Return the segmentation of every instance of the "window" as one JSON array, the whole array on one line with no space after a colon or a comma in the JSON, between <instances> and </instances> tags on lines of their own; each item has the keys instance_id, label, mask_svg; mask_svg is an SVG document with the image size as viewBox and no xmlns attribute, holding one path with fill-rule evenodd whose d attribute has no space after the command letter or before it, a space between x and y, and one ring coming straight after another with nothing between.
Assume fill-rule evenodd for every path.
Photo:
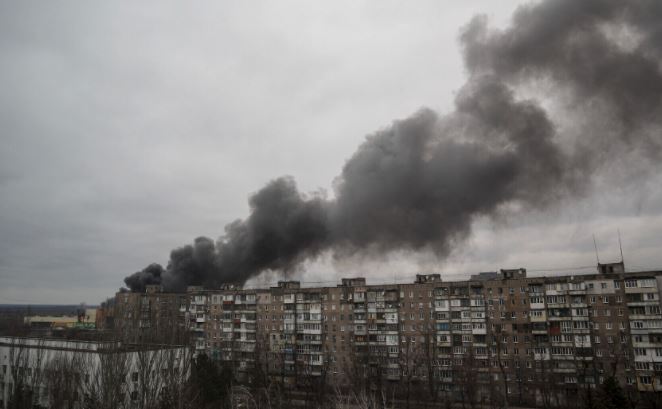
<instances>
[{"instance_id":1,"label":"window","mask_svg":"<svg viewBox=\"0 0 662 409\"><path fill-rule=\"evenodd\" d=\"M614 279L613 285L614 283L614 288L616 289L620 289L620 282L615 280Z\"/></svg>"},{"instance_id":2,"label":"window","mask_svg":"<svg viewBox=\"0 0 662 409\"><path fill-rule=\"evenodd\" d=\"M641 383L645 385L649 385L652 383L651 378L652 377L647 375L643 375L639 377Z\"/></svg>"},{"instance_id":3,"label":"window","mask_svg":"<svg viewBox=\"0 0 662 409\"><path fill-rule=\"evenodd\" d=\"M633 288L637 287L637 281L635 280L626 280L625 283L625 288Z\"/></svg>"},{"instance_id":4,"label":"window","mask_svg":"<svg viewBox=\"0 0 662 409\"><path fill-rule=\"evenodd\" d=\"M607 287L607 283L603 283L605 282L601 283L601 287L602 289L606 289Z\"/></svg>"}]
</instances>

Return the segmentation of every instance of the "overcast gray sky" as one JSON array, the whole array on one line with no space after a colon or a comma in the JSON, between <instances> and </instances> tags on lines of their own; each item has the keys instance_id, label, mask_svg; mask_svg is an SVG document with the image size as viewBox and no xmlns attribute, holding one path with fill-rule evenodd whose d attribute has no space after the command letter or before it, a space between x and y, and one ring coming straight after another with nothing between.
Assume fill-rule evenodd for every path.
<instances>
[{"instance_id":1,"label":"overcast gray sky","mask_svg":"<svg viewBox=\"0 0 662 409\"><path fill-rule=\"evenodd\" d=\"M247 215L247 197L276 176L293 175L302 191L327 189L365 136L426 106L443 113L451 109L455 93L466 79L457 40L460 28L476 13L486 13L494 26L505 25L519 1L434 1L338 1L318 3L304 1L258 2L60 2L5 1L0 4L0 290L0 303L96 303L113 294L126 276L154 261L165 264L170 250L202 235L217 238L227 223ZM480 271L522 266L541 271L595 265L592 234L596 235L603 260L619 258L616 230L620 228L627 265L633 269L662 267L662 179L658 173L639 180L603 177L587 196L542 213L527 213L503 220L477 220L472 237L445 261L428 254L397 253L380 260L333 260L327 256L306 265L296 276L307 281L332 281L342 276L363 275L374 281L407 280L418 271L436 271L455 276ZM277 278L269 275L249 283L256 286Z\"/></svg>"}]
</instances>

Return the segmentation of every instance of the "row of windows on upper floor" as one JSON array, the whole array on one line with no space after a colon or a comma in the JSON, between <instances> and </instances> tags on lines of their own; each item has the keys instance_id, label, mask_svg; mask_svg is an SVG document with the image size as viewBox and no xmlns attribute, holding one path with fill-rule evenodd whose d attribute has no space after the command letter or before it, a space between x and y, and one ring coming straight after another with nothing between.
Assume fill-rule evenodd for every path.
<instances>
[{"instance_id":1,"label":"row of windows on upper floor","mask_svg":"<svg viewBox=\"0 0 662 409\"><path fill-rule=\"evenodd\" d=\"M583 304L587 303L592 304L598 303L607 304L614 302L617 304L624 302L622 296L592 295L586 296L582 295L566 297L565 295L551 295L546 297L540 296L532 296L528 299L524 298L520 300L522 305L533 304L554 304L564 304L569 301L573 304ZM481 299L454 299L450 300L435 300L434 302L420 303L409 303L409 308L413 309L417 308L422 309L425 307L429 308L468 307L480 307L486 305L485 300ZM338 307L334 304L329 306L318 304L305 304L303 310L313 310L317 309L327 311L333 311L337 310L342 311L354 309L352 304L342 304ZM636 293L634 294L627 294L626 302L652 301L659 300L659 293ZM392 304L378 303L368 303L368 309L376 308L377 309L407 307L407 303ZM258 307L258 310L267 311L285 310L285 305L264 305ZM503 298L497 299L487 299L487 305L505 305L507 301ZM516 299L511 299L511 304L516 304Z\"/></svg>"},{"instance_id":2,"label":"row of windows on upper floor","mask_svg":"<svg viewBox=\"0 0 662 409\"><path fill-rule=\"evenodd\" d=\"M431 310L433 306L437 308L459 307L478 306L484 306L484 300L463 300L438 300L425 304ZM577 316L598 315L598 310L579 308L572 309L566 308L548 308L548 315L553 316ZM598 302L607 305L613 301L617 304L622 304L622 296L588 296L588 304L594 304ZM648 301L656 301L660 296L656 293L647 293L643 294L627 294L627 302ZM466 311L451 311L451 318L483 318L485 312L464 310ZM660 314L660 306L650 306L648 307L630 307L630 314ZM566 296L546 296L547 304L565 304L567 300ZM540 318L544 315L543 310L532 310L530 311L522 311L523 317L531 316ZM259 310L266 312L279 310L284 311L284 305L276 306L260 306ZM388 318L397 313L377 313L369 312L369 318ZM328 307L308 303L304 311L314 310L321 307L320 311L327 311ZM529 300L531 304L544 304L545 298L541 296L533 296ZM585 304L584 296L573 296L571 300L572 304ZM505 300L501 298L497 300L488 300L488 306L495 305L495 301L500 305L506 305ZM384 308L383 304L376 303L368 306L369 308ZM611 311L606 309L601 313L605 316L611 316ZM340 305L339 312L345 312L345 305ZM417 303L420 311L424 308L424 303ZM232 316L232 311L225 311L224 316ZM513 311L510 318L515 318L517 313ZM526 306L527 300L522 298L522 304ZM411 303L410 308L415 309L416 303ZM506 313L501 310L501 317L505 318ZM352 306L347 304L347 311L352 310ZM335 312L336 306L332 305L330 310ZM623 315L622 309L618 309L619 315ZM441 313L442 318L446 318L446 313ZM494 317L494 313L490 311L490 317ZM406 319L405 313L400 319ZM409 314L414 318L414 313ZM512 300L513 305L515 300Z\"/></svg>"},{"instance_id":3,"label":"row of windows on upper floor","mask_svg":"<svg viewBox=\"0 0 662 409\"><path fill-rule=\"evenodd\" d=\"M546 315L545 310L513 311L509 314L505 311L500 312L500 319L510 318L514 319L518 317L518 312L524 318L531 317L535 318L550 317L573 317L600 316L608 317L612 316L612 309L595 310L584 308L553 308L548 310ZM356 320L374 319L395 320L405 321L410 320L425 320L427 315L423 310L416 313L370 313L340 314L339 321L344 321L346 317L349 321ZM484 319L487 315L491 318L495 317L494 311L485 312L481 311L466 311L439 312L429 311L429 318L438 320L455 319ZM278 316L279 319L311 320L336 321L339 316L316 313L287 313L282 316ZM226 311L221 315L212 315L208 317L213 320L229 320L245 318L255 321L256 313L235 313ZM629 315L660 315L662 311L658 304L644 307L629 307ZM258 315L258 320L276 320L276 315ZM619 317L624 315L624 308L619 308L614 310ZM204 314L198 313L196 318L205 318Z\"/></svg>"},{"instance_id":4,"label":"row of windows on upper floor","mask_svg":"<svg viewBox=\"0 0 662 409\"><path fill-rule=\"evenodd\" d=\"M591 281L576 283L551 283L544 285L547 291L585 290L597 288L604 289L621 289L621 281L614 280L612 281ZM285 302L298 301L327 301L327 294L292 293L279 296L266 295L268 303L272 300ZM211 302L217 304L226 301L235 301L255 302L257 295L248 293L246 294L223 294L211 295ZM433 296L455 295L469 295L469 287L452 288L444 287L426 291L429 299ZM625 288L657 288L657 280L653 278L643 278L641 279L626 279L624 283ZM542 293L543 285L531 285L527 287L519 287L520 293ZM505 294L506 287L493 287L487 287L487 294L491 295L495 292L499 294ZM425 292L419 291L408 291L408 298L423 298ZM204 303L207 299L207 295L194 295L195 303ZM484 293L482 287L471 287L471 291L476 295ZM510 287L506 291L511 295L515 294L516 288ZM364 299L361 293L355 293L355 299ZM400 291L400 300L405 298L405 291ZM331 293L329 298L335 301L335 294ZM383 291L374 293L383 295ZM127 297L124 302L129 302ZM463 289L466 291L456 291Z\"/></svg>"}]
</instances>

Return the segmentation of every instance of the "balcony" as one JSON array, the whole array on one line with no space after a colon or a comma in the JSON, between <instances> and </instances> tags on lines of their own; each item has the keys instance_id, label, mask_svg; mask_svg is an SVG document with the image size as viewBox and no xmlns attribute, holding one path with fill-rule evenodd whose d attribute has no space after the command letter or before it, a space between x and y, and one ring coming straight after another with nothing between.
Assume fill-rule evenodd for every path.
<instances>
[{"instance_id":1,"label":"balcony","mask_svg":"<svg viewBox=\"0 0 662 409\"><path fill-rule=\"evenodd\" d=\"M547 321L547 317L544 313L540 316L538 316L530 315L530 321L533 322L545 322Z\"/></svg>"},{"instance_id":2,"label":"balcony","mask_svg":"<svg viewBox=\"0 0 662 409\"><path fill-rule=\"evenodd\" d=\"M552 372L554 373L567 374L574 374L578 371L574 368L552 368Z\"/></svg>"},{"instance_id":3,"label":"balcony","mask_svg":"<svg viewBox=\"0 0 662 409\"><path fill-rule=\"evenodd\" d=\"M547 317L548 321L571 321L572 317L571 315L562 316L558 315L551 315Z\"/></svg>"},{"instance_id":4,"label":"balcony","mask_svg":"<svg viewBox=\"0 0 662 409\"><path fill-rule=\"evenodd\" d=\"M630 301L625 304L629 307L640 307L651 306L655 306L659 305L659 301L657 300L638 300L634 301Z\"/></svg>"}]
</instances>

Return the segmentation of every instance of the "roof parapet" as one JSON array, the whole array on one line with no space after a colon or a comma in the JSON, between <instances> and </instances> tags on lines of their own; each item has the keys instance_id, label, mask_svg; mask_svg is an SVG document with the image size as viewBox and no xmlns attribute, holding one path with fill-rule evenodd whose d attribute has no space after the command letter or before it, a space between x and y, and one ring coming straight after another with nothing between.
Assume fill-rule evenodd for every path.
<instances>
[{"instance_id":1,"label":"roof parapet","mask_svg":"<svg viewBox=\"0 0 662 409\"><path fill-rule=\"evenodd\" d=\"M415 284L421 284L433 282L440 282L442 281L441 276L438 272L433 274L416 274Z\"/></svg>"},{"instance_id":2,"label":"roof parapet","mask_svg":"<svg viewBox=\"0 0 662 409\"><path fill-rule=\"evenodd\" d=\"M163 292L163 287L159 284L151 284L145 286L145 293L148 294L159 293Z\"/></svg>"},{"instance_id":3,"label":"roof parapet","mask_svg":"<svg viewBox=\"0 0 662 409\"><path fill-rule=\"evenodd\" d=\"M480 272L477 274L471 275L470 280L475 281L486 281L498 279L499 275L497 272Z\"/></svg>"},{"instance_id":4,"label":"roof parapet","mask_svg":"<svg viewBox=\"0 0 662 409\"><path fill-rule=\"evenodd\" d=\"M626 271L625 270L623 261L619 262L611 263L603 263L605 264L598 263L597 268L599 274L609 274L613 273L622 274Z\"/></svg>"},{"instance_id":5,"label":"roof parapet","mask_svg":"<svg viewBox=\"0 0 662 409\"><path fill-rule=\"evenodd\" d=\"M516 269L500 269L501 280L502 279L513 279L526 278L527 274L526 273L526 269L524 268L520 268Z\"/></svg>"},{"instance_id":6,"label":"roof parapet","mask_svg":"<svg viewBox=\"0 0 662 409\"><path fill-rule=\"evenodd\" d=\"M288 280L290 281L278 281L278 288L289 289L299 289L300 287L300 281Z\"/></svg>"},{"instance_id":7,"label":"roof parapet","mask_svg":"<svg viewBox=\"0 0 662 409\"><path fill-rule=\"evenodd\" d=\"M341 280L341 284L337 286L339 287L348 287L365 286L366 284L366 279L363 277L355 277L351 278L342 278Z\"/></svg>"}]
</instances>

